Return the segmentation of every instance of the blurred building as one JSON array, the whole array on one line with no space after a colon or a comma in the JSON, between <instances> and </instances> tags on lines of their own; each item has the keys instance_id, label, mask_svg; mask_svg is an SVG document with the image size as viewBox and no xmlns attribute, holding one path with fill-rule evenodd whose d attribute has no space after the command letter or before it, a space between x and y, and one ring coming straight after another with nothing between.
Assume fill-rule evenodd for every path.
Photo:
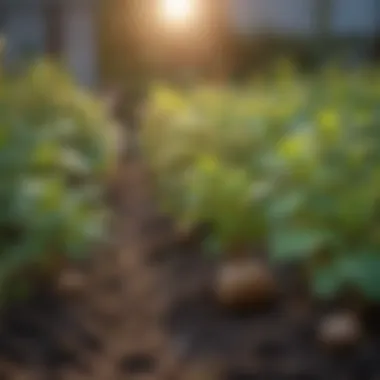
<instances>
[{"instance_id":1,"label":"blurred building","mask_svg":"<svg viewBox=\"0 0 380 380\"><path fill-rule=\"evenodd\" d=\"M380 31L380 0L375 0L228 0L231 26L236 33L246 35L253 35L259 33L267 33L293 35L308 37L321 33L321 31L330 33L334 37L355 37L360 36L371 37Z\"/></svg>"},{"instance_id":2,"label":"blurred building","mask_svg":"<svg viewBox=\"0 0 380 380\"><path fill-rule=\"evenodd\" d=\"M310 68L317 66L327 60L334 59L339 59L348 64L354 64L380 57L380 0L228 0L228 26L235 39L235 69L239 72L248 72L252 64L258 62L265 67L266 63L279 55L284 55L288 54L300 62L303 67Z\"/></svg>"},{"instance_id":3,"label":"blurred building","mask_svg":"<svg viewBox=\"0 0 380 380\"><path fill-rule=\"evenodd\" d=\"M4 36L6 43L3 55L3 63L11 69L35 57L47 54L60 57L70 70L84 86L93 86L97 80L97 51L95 18L96 14L95 0L0 0L0 35Z\"/></svg>"},{"instance_id":4,"label":"blurred building","mask_svg":"<svg viewBox=\"0 0 380 380\"><path fill-rule=\"evenodd\" d=\"M248 40L263 36L302 40L309 44L310 40L322 44L332 41L341 41L351 50L366 49L380 33L380 0L204 0L200 2L214 3L213 7L223 11L225 17L216 18L213 23L225 23L224 27L233 38L235 42L240 39ZM17 62L22 62L30 58L44 54L59 56L81 83L87 86L95 86L99 78L99 38L97 25L98 5L99 0L0 0L0 34L4 35L7 41L4 59L6 65L13 68ZM143 5L155 0L138 0L140 9L149 7ZM176 48L177 56L180 57L185 55ZM202 37L202 43L196 46L208 46ZM114 16L107 27L111 27L115 20ZM155 42L156 50L162 50L159 44ZM123 51L121 42L116 49ZM116 57L110 49L109 57ZM144 29L151 30L151 23ZM112 0L105 0L105 4L110 4ZM119 14L121 21L125 17ZM119 35L126 39L119 30ZM124 36L128 33L125 27ZM151 55L154 49L149 49ZM123 60L120 65L126 65ZM249 61L243 56L244 61ZM224 39L226 34L222 34Z\"/></svg>"}]
</instances>

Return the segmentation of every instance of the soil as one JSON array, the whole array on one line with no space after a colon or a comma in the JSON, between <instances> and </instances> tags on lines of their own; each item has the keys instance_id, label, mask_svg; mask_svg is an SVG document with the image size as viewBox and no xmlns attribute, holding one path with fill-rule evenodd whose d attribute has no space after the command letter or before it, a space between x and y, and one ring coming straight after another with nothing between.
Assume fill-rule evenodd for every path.
<instances>
[{"instance_id":1,"label":"soil","mask_svg":"<svg viewBox=\"0 0 380 380\"><path fill-rule=\"evenodd\" d=\"M276 302L264 309L229 312L219 306L214 299L211 279L215 270L215 263L202 254L199 240L195 238L185 241L176 240L171 221L157 212L150 191L148 176L141 160L131 159L120 168L120 175L110 192L110 203L115 212L110 232L112 240L106 247L98 247L91 261L77 269L83 277L80 293L61 292L45 287L28 301L13 305L2 317L0 325L0 380L79 380L83 379L106 380L183 380L340 380L380 380L380 334L378 312L371 313L366 320L364 337L361 342L348 350L338 352L326 350L317 339L316 328L326 310L310 302L300 290L300 286L289 280L295 277L291 269L278 271L283 293Z\"/></svg>"}]
</instances>

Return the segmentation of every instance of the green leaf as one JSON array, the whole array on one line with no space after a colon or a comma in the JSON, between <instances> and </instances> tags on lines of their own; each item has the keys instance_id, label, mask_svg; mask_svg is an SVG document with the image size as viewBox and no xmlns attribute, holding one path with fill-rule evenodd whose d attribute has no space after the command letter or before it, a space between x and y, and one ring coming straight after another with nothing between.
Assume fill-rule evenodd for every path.
<instances>
[{"instance_id":1,"label":"green leaf","mask_svg":"<svg viewBox=\"0 0 380 380\"><path fill-rule=\"evenodd\" d=\"M294 191L286 195L282 195L273 200L269 206L267 213L269 218L274 221L275 220L293 217L301 208L303 206L306 199L304 192L300 191Z\"/></svg>"},{"instance_id":2,"label":"green leaf","mask_svg":"<svg viewBox=\"0 0 380 380\"><path fill-rule=\"evenodd\" d=\"M331 299L338 294L341 288L344 283L344 279L336 268L333 265L332 267L320 269L316 270L313 274L312 283L312 287L315 294L319 297L323 299Z\"/></svg>"},{"instance_id":3,"label":"green leaf","mask_svg":"<svg viewBox=\"0 0 380 380\"><path fill-rule=\"evenodd\" d=\"M60 161L62 166L61 168L69 172L79 174L85 176L91 173L91 166L83 154L79 154L81 153L72 149L65 148L61 151Z\"/></svg>"},{"instance_id":4,"label":"green leaf","mask_svg":"<svg viewBox=\"0 0 380 380\"><path fill-rule=\"evenodd\" d=\"M366 250L368 251L356 252L353 255L351 252L347 253L340 258L338 263L340 271L348 283L352 284L362 291L365 296L372 300L376 301L380 301L380 257L376 251Z\"/></svg>"},{"instance_id":5,"label":"green leaf","mask_svg":"<svg viewBox=\"0 0 380 380\"><path fill-rule=\"evenodd\" d=\"M52 165L57 162L57 159L59 159L59 153L60 155L59 149L56 144L49 142L45 142L47 143L37 145L33 153L31 158L31 162L35 165L40 166L47 166Z\"/></svg>"},{"instance_id":6,"label":"green leaf","mask_svg":"<svg viewBox=\"0 0 380 380\"><path fill-rule=\"evenodd\" d=\"M223 248L221 242L213 236L207 239L203 242L203 246L206 252L207 256L213 259L219 258L222 253L223 255Z\"/></svg>"},{"instance_id":7,"label":"green leaf","mask_svg":"<svg viewBox=\"0 0 380 380\"><path fill-rule=\"evenodd\" d=\"M270 244L271 252L274 258L280 260L284 260L303 259L311 257L316 251L327 243L331 241L331 234L323 230L303 228L290 228L284 227L272 233L270 237Z\"/></svg>"}]
</instances>

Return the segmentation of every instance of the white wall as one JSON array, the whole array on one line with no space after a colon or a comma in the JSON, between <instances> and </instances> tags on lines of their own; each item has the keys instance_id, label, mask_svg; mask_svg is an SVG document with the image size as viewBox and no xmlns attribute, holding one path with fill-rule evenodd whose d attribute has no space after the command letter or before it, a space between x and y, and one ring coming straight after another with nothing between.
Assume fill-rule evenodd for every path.
<instances>
[{"instance_id":1,"label":"white wall","mask_svg":"<svg viewBox=\"0 0 380 380\"><path fill-rule=\"evenodd\" d=\"M94 20L94 2L78 0L64 1L62 37L63 43L62 57L69 69L81 84L90 87L95 86L97 82L97 61L96 40ZM31 0L26 3L14 4L12 0L8 0L7 13L1 15L4 20L4 24L0 34L4 34L6 39L5 62L11 69L18 62L23 62L25 58L31 58L43 55L46 51L46 15L43 9L41 0Z\"/></svg>"},{"instance_id":2,"label":"white wall","mask_svg":"<svg viewBox=\"0 0 380 380\"><path fill-rule=\"evenodd\" d=\"M297 33L308 34L312 33L313 29L312 9L314 0L229 0L229 12L232 28L240 34L244 34L248 35L268 31L291 34Z\"/></svg>"},{"instance_id":3,"label":"white wall","mask_svg":"<svg viewBox=\"0 0 380 380\"><path fill-rule=\"evenodd\" d=\"M264 31L270 31L274 33L308 35L315 33L316 29L316 3L321 0L229 0L229 11L232 28L238 33L243 34L250 35ZM376 29L376 17L380 22L380 14L376 15L380 10L380 0L332 0L333 4L332 9L332 21L331 30L337 35L351 34L366 35L371 35Z\"/></svg>"},{"instance_id":4,"label":"white wall","mask_svg":"<svg viewBox=\"0 0 380 380\"><path fill-rule=\"evenodd\" d=\"M314 27L313 12L314 0L266 0L265 3L269 27L279 33L293 34L296 33L309 34L313 32Z\"/></svg>"},{"instance_id":5,"label":"white wall","mask_svg":"<svg viewBox=\"0 0 380 380\"><path fill-rule=\"evenodd\" d=\"M370 35L376 31L376 22L378 18L376 14L378 5L375 4L380 1L380 0L335 0L332 12L332 17L333 21L332 28L335 34L342 35L349 34Z\"/></svg>"},{"instance_id":6,"label":"white wall","mask_svg":"<svg viewBox=\"0 0 380 380\"><path fill-rule=\"evenodd\" d=\"M229 0L227 4L228 4L228 10L227 10L229 17L230 25L233 30L240 34L250 34L262 31L265 26L265 16L264 11L263 2L252 0Z\"/></svg>"},{"instance_id":7,"label":"white wall","mask_svg":"<svg viewBox=\"0 0 380 380\"><path fill-rule=\"evenodd\" d=\"M89 2L78 1L67 2L64 8L63 22L64 26L63 35L63 57L67 65L71 71L80 82L82 84L89 87L95 86L97 82L97 62L96 39L94 16L94 12L91 11L91 6L88 6Z\"/></svg>"},{"instance_id":8,"label":"white wall","mask_svg":"<svg viewBox=\"0 0 380 380\"><path fill-rule=\"evenodd\" d=\"M43 54L45 47L45 38L46 32L43 12L40 7L15 7L9 7L4 18L4 24L2 32L6 40L5 57L5 63L17 62L29 58Z\"/></svg>"}]
</instances>

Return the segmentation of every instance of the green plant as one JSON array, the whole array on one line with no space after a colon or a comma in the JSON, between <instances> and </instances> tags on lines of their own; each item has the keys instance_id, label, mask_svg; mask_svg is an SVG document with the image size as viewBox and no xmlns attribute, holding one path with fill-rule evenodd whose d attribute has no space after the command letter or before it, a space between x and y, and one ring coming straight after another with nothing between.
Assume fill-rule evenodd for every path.
<instances>
[{"instance_id":1,"label":"green plant","mask_svg":"<svg viewBox=\"0 0 380 380\"><path fill-rule=\"evenodd\" d=\"M260 190L244 170L239 168L224 165L213 158L204 156L199 158L194 167L186 173L185 187L187 190L184 194L180 221L188 226L195 226L200 222L212 223L213 233L206 241L207 247L212 253L217 254L224 249L233 253L240 253L239 250L244 250L254 240L260 241L265 232L263 208L264 200L259 192Z\"/></svg>"},{"instance_id":2,"label":"green plant","mask_svg":"<svg viewBox=\"0 0 380 380\"><path fill-rule=\"evenodd\" d=\"M378 104L380 97L380 73L375 69L345 72L329 67L314 76L296 75L289 64L285 64L276 76L260 79L240 88L226 87L213 88L201 86L181 92L164 86L154 88L142 134L143 145L149 164L155 174L158 196L165 208L179 221L194 225L207 219L214 224L214 232L211 237L214 249L221 254L240 244L251 246L266 240L272 260L300 260L309 267L313 288L320 297L332 296L346 284L357 286L370 298L380 299L377 275L380 262L379 213L380 175L380 141ZM321 251L328 258L321 261Z\"/></svg>"},{"instance_id":3,"label":"green plant","mask_svg":"<svg viewBox=\"0 0 380 380\"><path fill-rule=\"evenodd\" d=\"M92 244L103 238L106 230L106 209L101 200L108 174L115 166L115 138L112 123L101 103L78 88L62 70L46 61L32 66L29 71L16 78L1 77L0 84L0 243L2 250L0 257L0 297L31 279L24 273L45 271L64 259L82 259Z\"/></svg>"}]
</instances>

